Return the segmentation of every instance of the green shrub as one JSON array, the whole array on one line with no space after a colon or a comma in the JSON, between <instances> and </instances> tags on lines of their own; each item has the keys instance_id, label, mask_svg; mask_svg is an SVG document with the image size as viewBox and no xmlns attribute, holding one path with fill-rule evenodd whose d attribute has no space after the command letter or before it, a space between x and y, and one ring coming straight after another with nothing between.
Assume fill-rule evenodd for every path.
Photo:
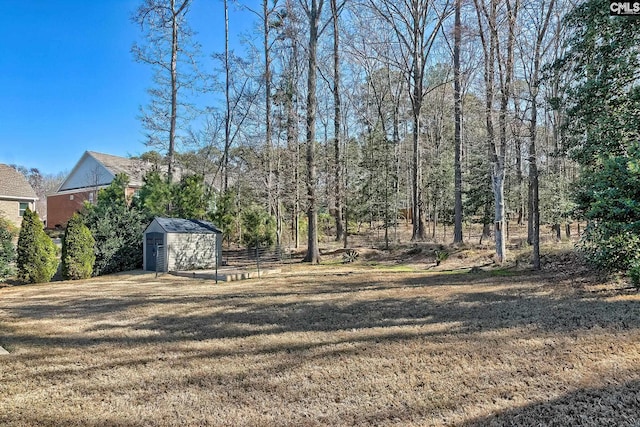
<instances>
[{"instance_id":1,"label":"green shrub","mask_svg":"<svg viewBox=\"0 0 640 427\"><path fill-rule=\"evenodd\" d=\"M624 271L640 257L640 235L631 230L627 230L607 224L602 223L600 224L590 224L585 231L583 238L578 247L587 260L599 268L608 271Z\"/></svg>"},{"instance_id":2,"label":"green shrub","mask_svg":"<svg viewBox=\"0 0 640 427\"><path fill-rule=\"evenodd\" d=\"M56 272L58 267L57 250L56 246L43 230L43 226L36 213L27 208L24 214L18 240L17 255L17 260L18 278L31 283L49 282Z\"/></svg>"},{"instance_id":3,"label":"green shrub","mask_svg":"<svg viewBox=\"0 0 640 427\"><path fill-rule=\"evenodd\" d=\"M7 277L13 275L13 270L12 263L15 258L15 249L13 243L13 239L15 236L15 229L9 221L0 217L0 281L3 281Z\"/></svg>"},{"instance_id":4,"label":"green shrub","mask_svg":"<svg viewBox=\"0 0 640 427\"><path fill-rule=\"evenodd\" d=\"M436 250L435 253L436 266L439 266L442 262L447 260L449 257L449 252L442 250Z\"/></svg>"},{"instance_id":5,"label":"green shrub","mask_svg":"<svg viewBox=\"0 0 640 427\"><path fill-rule=\"evenodd\" d=\"M242 212L242 219L243 231L242 240L245 245L250 248L265 246L269 247L274 244L276 237L276 228L274 218L267 213L264 208L254 206Z\"/></svg>"},{"instance_id":6,"label":"green shrub","mask_svg":"<svg viewBox=\"0 0 640 427\"><path fill-rule=\"evenodd\" d=\"M63 241L62 252L62 274L65 279L73 280L90 278L93 272L93 268L96 257L94 251L95 241L88 227L84 224L82 219L78 214L74 214L68 222Z\"/></svg>"},{"instance_id":7,"label":"green shrub","mask_svg":"<svg viewBox=\"0 0 640 427\"><path fill-rule=\"evenodd\" d=\"M94 276L138 269L142 267L142 243L144 230L147 225L146 216L138 210L124 205L115 204L111 206L106 206L92 211L88 214L87 223L95 240L95 254L96 258L93 271Z\"/></svg>"},{"instance_id":8,"label":"green shrub","mask_svg":"<svg viewBox=\"0 0 640 427\"><path fill-rule=\"evenodd\" d=\"M631 263L630 267L627 271L627 276L628 276L630 280L632 285L638 289L640 289L640 260L636 260Z\"/></svg>"}]
</instances>

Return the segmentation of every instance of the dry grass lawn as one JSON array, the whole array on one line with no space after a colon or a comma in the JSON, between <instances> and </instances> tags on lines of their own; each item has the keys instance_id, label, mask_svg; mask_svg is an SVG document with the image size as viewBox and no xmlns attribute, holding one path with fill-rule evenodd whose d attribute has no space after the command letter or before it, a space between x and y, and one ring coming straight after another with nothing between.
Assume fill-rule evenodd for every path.
<instances>
[{"instance_id":1,"label":"dry grass lawn","mask_svg":"<svg viewBox=\"0 0 640 427\"><path fill-rule=\"evenodd\" d=\"M138 274L117 275L84 281L0 288L0 344L12 354L0 357L0 426L308 426L577 425L609 426L640 425L640 295L620 284L601 284L584 275L518 271L496 272L397 271L372 266L293 266L277 277L215 285L210 281Z\"/></svg>"}]
</instances>

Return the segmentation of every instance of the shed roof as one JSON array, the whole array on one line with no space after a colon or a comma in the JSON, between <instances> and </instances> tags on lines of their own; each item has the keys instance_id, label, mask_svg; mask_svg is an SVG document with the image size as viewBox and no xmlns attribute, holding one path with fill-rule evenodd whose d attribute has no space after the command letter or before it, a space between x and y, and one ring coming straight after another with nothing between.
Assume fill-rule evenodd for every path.
<instances>
[{"instance_id":1,"label":"shed roof","mask_svg":"<svg viewBox=\"0 0 640 427\"><path fill-rule=\"evenodd\" d=\"M38 198L35 192L27 180L22 174L12 167L4 164L0 164L0 196L9 198L35 200Z\"/></svg>"},{"instance_id":2,"label":"shed roof","mask_svg":"<svg viewBox=\"0 0 640 427\"><path fill-rule=\"evenodd\" d=\"M219 234L223 232L210 222L202 220L191 219L171 218L157 217L154 219L167 233L183 233L206 234Z\"/></svg>"}]
</instances>

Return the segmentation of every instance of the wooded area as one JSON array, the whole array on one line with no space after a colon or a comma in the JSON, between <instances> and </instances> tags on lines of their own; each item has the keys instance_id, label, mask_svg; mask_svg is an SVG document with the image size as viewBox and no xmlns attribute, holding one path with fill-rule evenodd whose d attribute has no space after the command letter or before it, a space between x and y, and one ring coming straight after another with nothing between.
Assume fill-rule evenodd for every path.
<instances>
[{"instance_id":1,"label":"wooded area","mask_svg":"<svg viewBox=\"0 0 640 427\"><path fill-rule=\"evenodd\" d=\"M507 224L527 225L534 269L539 267L540 227L552 227L558 239L573 221L587 220L585 252L595 254L604 241L638 239L638 199L629 185L614 195L616 183L598 174L607 162L628 180L638 179L638 94L637 21L630 17L609 17L609 2L593 0L577 4L562 0L341 0L272 0L232 2L232 7L250 10L255 18L254 34L248 34L244 52L229 49L229 26L233 26L234 14L225 0L225 17L211 16L211 25L226 25L225 52L204 52L189 26L191 0L144 0L134 19L145 33L145 43L133 47L135 58L151 65L157 73L150 91L152 102L142 108L142 121L148 132L148 146L159 152L158 162L166 167L170 180L175 164L202 175L214 198L204 215L221 218L259 204L275 219L277 243L298 247L304 237L308 243L307 262L318 263L318 223L328 224L336 240L349 247L349 235L364 224L383 229L385 247L394 241L393 229L400 223L412 224L412 241L435 239L439 225L452 225L455 243L464 241L463 226L482 223L484 238L494 238L498 263L505 262ZM603 228L605 194L619 210L613 226ZM214 105L198 105L202 93L219 93L221 101ZM637 257L637 247L624 244L624 268ZM198 59L213 53L218 66L207 70ZM234 238L233 224L228 224L227 238Z\"/></svg>"}]
</instances>

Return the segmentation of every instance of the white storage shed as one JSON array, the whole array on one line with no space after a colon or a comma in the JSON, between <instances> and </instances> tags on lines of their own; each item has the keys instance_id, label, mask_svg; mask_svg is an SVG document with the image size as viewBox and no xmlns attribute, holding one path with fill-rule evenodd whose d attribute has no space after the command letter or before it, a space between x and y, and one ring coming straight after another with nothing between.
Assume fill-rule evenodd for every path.
<instances>
[{"instance_id":1,"label":"white storage shed","mask_svg":"<svg viewBox=\"0 0 640 427\"><path fill-rule=\"evenodd\" d=\"M203 269L212 269L221 264L222 256L221 248L222 244L222 231L209 221L185 219L156 217L145 230L143 239L143 250L144 270L161 272Z\"/></svg>"}]
</instances>

